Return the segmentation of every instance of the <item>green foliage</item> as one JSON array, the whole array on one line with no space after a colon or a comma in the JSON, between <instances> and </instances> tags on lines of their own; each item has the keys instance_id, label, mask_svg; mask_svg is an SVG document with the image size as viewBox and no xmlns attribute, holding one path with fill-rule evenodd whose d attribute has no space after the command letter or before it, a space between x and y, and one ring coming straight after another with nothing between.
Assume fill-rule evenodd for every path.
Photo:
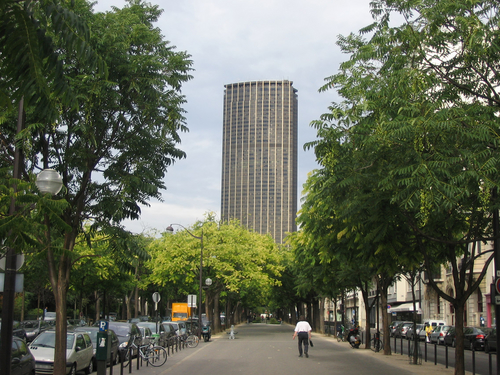
<instances>
[{"instance_id":1,"label":"green foliage","mask_svg":"<svg viewBox=\"0 0 500 375\"><path fill-rule=\"evenodd\" d=\"M163 288L176 295L185 296L189 294L197 294L198 288L201 247L201 237L203 237L203 279L210 277L213 282L211 289L216 292L225 291L233 297L250 307L258 306L267 301L271 288L279 283L278 279L283 269L281 262L281 253L271 237L250 231L236 221L217 223L209 218L205 221L196 223L190 230L179 230L176 234L164 233L160 239L151 242L149 248L151 260L145 264L152 272L147 278L148 282Z\"/></svg>"},{"instance_id":2,"label":"green foliage","mask_svg":"<svg viewBox=\"0 0 500 375\"><path fill-rule=\"evenodd\" d=\"M473 279L474 260L478 257L475 242L492 240L491 212L500 208L497 193L499 177L498 129L499 43L499 4L495 1L433 1L382 0L371 2L374 23L361 30L360 35L339 36L338 45L350 58L341 65L338 73L329 77L320 91L336 89L342 99L342 103L333 103L326 114L312 124L317 130L318 139L305 145L315 150L320 168L308 178L305 202L298 218L306 240L294 243L303 259L312 259L309 264L332 262L340 275L352 265L360 264L366 271L364 278L376 275L394 276L417 269L425 258L426 267L447 262L453 268L455 295L447 295L431 282L441 297L460 309L480 283L492 258L487 258L480 273ZM459 374L463 369L463 352L457 359ZM463 256L464 266L459 269L456 261Z\"/></svg>"}]
</instances>

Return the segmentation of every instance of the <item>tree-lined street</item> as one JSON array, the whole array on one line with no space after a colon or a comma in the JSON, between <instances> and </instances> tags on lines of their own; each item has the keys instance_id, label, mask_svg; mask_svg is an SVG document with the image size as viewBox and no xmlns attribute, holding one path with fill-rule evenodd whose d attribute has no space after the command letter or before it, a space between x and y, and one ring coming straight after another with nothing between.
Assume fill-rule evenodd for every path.
<instances>
[{"instance_id":1,"label":"tree-lined street","mask_svg":"<svg viewBox=\"0 0 500 375\"><path fill-rule=\"evenodd\" d=\"M142 375L185 375L195 373L226 375L238 373L243 375L250 374L358 374L391 375L427 374L431 372L435 374L453 374L453 368L446 369L441 365L435 366L430 363L419 365L410 365L407 356L394 355L389 357L363 349L353 349L345 342L337 342L336 338L313 334L312 340L315 346L309 350L310 358L298 358L297 339L292 341L293 326L287 324L279 325L259 323L261 324L244 324L236 327L236 340L229 340L227 333L222 333L214 337L209 343L201 342L196 349L185 349L170 356L164 366L159 368L144 367L138 372L134 368L133 372Z\"/></svg>"}]
</instances>

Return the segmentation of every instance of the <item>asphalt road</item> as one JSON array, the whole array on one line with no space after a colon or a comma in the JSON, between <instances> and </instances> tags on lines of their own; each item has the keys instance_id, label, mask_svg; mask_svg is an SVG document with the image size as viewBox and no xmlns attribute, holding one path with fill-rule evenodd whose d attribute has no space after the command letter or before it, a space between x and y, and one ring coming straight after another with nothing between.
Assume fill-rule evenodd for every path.
<instances>
[{"instance_id":1,"label":"asphalt road","mask_svg":"<svg viewBox=\"0 0 500 375\"><path fill-rule=\"evenodd\" d=\"M309 375L324 374L361 374L380 375L435 374L453 374L453 369L444 369L444 366L427 363L420 365L410 365L407 356L394 355L387 356L364 349L353 349L345 342L339 343L331 337L313 334L314 347L309 350L309 358L298 358L297 339L292 340L293 327L289 325L244 324L236 327L236 340L229 340L229 335L223 333L213 337L210 342L200 342L196 349L187 348L172 354L161 368L143 367L138 371L133 367L132 374L147 375L188 375L192 374L219 375L240 374L244 375L285 374L305 374ZM113 375L120 375L119 366L115 366ZM123 374L129 373L127 368Z\"/></svg>"}]
</instances>

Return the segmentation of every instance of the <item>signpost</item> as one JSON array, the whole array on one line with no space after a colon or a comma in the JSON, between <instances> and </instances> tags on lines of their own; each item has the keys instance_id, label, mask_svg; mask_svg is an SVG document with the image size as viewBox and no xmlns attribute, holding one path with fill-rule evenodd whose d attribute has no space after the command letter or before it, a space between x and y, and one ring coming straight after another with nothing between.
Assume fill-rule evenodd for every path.
<instances>
[{"instance_id":1,"label":"signpost","mask_svg":"<svg viewBox=\"0 0 500 375\"><path fill-rule=\"evenodd\" d=\"M152 296L153 301L155 304L156 316L156 333L152 336L155 336L155 339L158 340L157 344L159 343L159 336L160 338L159 331L160 331L159 328L160 321L159 320L158 303L160 302L161 298L160 294L158 292L154 292Z\"/></svg>"}]
</instances>

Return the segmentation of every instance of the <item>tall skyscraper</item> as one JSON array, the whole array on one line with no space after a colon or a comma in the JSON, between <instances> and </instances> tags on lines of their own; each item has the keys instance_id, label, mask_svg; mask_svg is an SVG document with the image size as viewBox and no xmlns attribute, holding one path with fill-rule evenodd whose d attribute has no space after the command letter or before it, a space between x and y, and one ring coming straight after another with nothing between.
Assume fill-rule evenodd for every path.
<instances>
[{"instance_id":1,"label":"tall skyscraper","mask_svg":"<svg viewBox=\"0 0 500 375\"><path fill-rule=\"evenodd\" d=\"M229 84L225 85L223 124L223 151L221 213L223 220L239 219L243 225L263 234L270 233L277 243L282 243L287 232L296 231L295 219L297 210L298 109L297 90L293 88L291 81L258 81Z\"/></svg>"}]
</instances>

